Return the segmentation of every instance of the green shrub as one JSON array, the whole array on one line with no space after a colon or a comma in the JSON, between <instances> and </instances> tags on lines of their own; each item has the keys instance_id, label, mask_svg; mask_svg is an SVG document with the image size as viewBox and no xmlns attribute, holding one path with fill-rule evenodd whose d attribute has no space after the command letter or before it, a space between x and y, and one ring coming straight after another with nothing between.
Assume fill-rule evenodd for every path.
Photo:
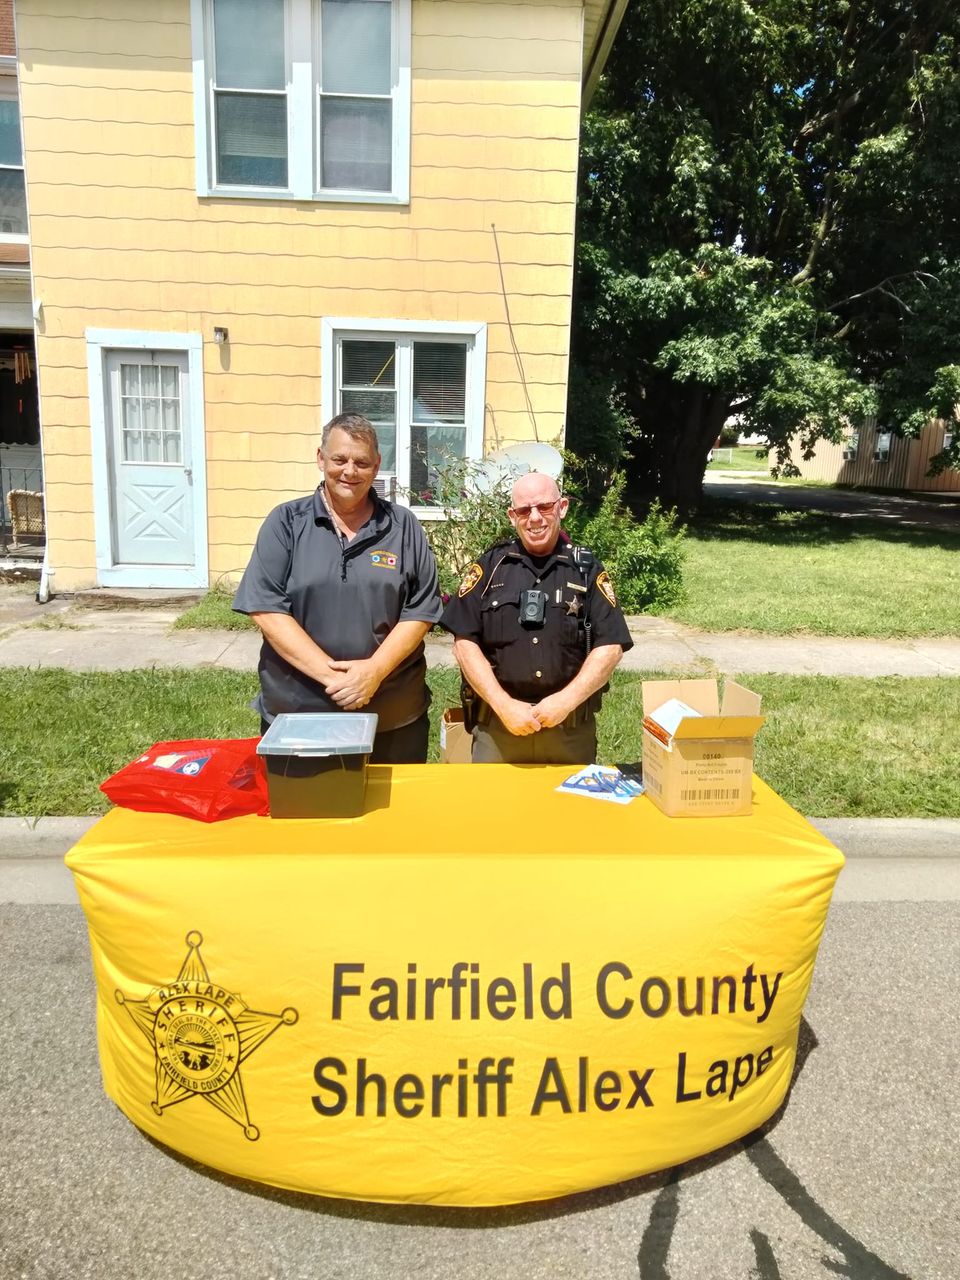
<instances>
[{"instance_id":1,"label":"green shrub","mask_svg":"<svg viewBox=\"0 0 960 1280\"><path fill-rule=\"evenodd\" d=\"M489 477L480 464L458 460L444 464L438 471L431 498L444 513L444 520L424 521L424 528L437 560L441 593L454 594L469 565L490 546L514 535L506 512L510 504L512 480L503 480L491 485Z\"/></svg>"},{"instance_id":2,"label":"green shrub","mask_svg":"<svg viewBox=\"0 0 960 1280\"><path fill-rule=\"evenodd\" d=\"M734 447L738 445L741 432L741 428L737 425L727 425L722 428L719 437L719 444L724 447Z\"/></svg>"},{"instance_id":3,"label":"green shrub","mask_svg":"<svg viewBox=\"0 0 960 1280\"><path fill-rule=\"evenodd\" d=\"M643 521L636 521L622 501L626 480L624 473L618 471L597 508L592 512L573 503L564 524L573 541L589 547L606 566L614 583L619 602L625 613L639 613L653 607L667 607L679 601L683 593L682 575L684 527L678 526L676 511L664 512L657 501L653 503Z\"/></svg>"},{"instance_id":4,"label":"green shrub","mask_svg":"<svg viewBox=\"0 0 960 1280\"><path fill-rule=\"evenodd\" d=\"M589 547L610 573L621 605L626 613L638 613L652 607L668 607L682 597L683 528L677 525L676 512L665 512L654 502L643 521L636 521L624 503L625 475L618 471L607 483L599 503L581 495L596 491L594 471L565 453L565 488L572 502L563 526L573 542ZM440 467L431 497L444 513L445 520L424 522L426 533L437 559L441 592L454 594L468 567L490 546L515 536L506 513L510 502L512 479L503 479L493 485L481 464L458 461Z\"/></svg>"}]
</instances>

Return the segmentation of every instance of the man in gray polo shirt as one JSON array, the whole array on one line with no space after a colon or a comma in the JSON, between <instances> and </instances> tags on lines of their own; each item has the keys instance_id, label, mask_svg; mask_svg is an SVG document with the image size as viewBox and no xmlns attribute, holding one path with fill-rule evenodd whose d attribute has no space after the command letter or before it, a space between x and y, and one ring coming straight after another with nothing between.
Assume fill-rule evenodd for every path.
<instances>
[{"instance_id":1,"label":"man in gray polo shirt","mask_svg":"<svg viewBox=\"0 0 960 1280\"><path fill-rule=\"evenodd\" d=\"M265 726L280 712L369 710L379 716L373 762L421 762L426 759L429 704L423 638L442 613L435 561L418 520L407 509L382 500L372 488L381 461L374 427L358 414L341 414L324 427L317 458L323 481L314 494L282 504L267 516L234 600L234 610L250 615L264 635L259 665L261 691L256 704Z\"/></svg>"}]
</instances>

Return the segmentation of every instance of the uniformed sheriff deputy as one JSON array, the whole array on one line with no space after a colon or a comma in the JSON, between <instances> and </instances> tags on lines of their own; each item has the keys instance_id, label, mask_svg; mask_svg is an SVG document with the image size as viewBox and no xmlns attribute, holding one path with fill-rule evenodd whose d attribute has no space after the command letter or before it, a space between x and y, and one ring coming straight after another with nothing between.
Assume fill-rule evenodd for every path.
<instances>
[{"instance_id":1,"label":"uniformed sheriff deputy","mask_svg":"<svg viewBox=\"0 0 960 1280\"><path fill-rule=\"evenodd\" d=\"M456 595L447 605L440 624L455 636L454 651L464 678L465 721L473 734L472 758L475 763L592 763L596 757L596 712L611 673L632 641L608 574L586 549L573 547L561 538L560 527L569 506L553 479L544 474L529 473L516 481L508 514L519 540L493 546L469 568Z\"/></svg>"}]
</instances>

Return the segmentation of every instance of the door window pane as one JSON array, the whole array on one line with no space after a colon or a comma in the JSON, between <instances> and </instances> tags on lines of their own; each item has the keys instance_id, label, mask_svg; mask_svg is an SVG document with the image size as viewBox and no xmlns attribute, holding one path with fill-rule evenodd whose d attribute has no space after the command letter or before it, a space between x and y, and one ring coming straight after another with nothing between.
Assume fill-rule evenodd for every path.
<instances>
[{"instance_id":1,"label":"door window pane","mask_svg":"<svg viewBox=\"0 0 960 1280\"><path fill-rule=\"evenodd\" d=\"M323 97L321 106L321 187L376 191L389 191L391 187L392 149L392 108L390 100L339 98Z\"/></svg>"},{"instance_id":2,"label":"door window pane","mask_svg":"<svg viewBox=\"0 0 960 1280\"><path fill-rule=\"evenodd\" d=\"M141 389L141 393L143 397L149 397L156 398L159 394L159 371L157 367L153 365L144 365L140 367Z\"/></svg>"},{"instance_id":3,"label":"door window pane","mask_svg":"<svg viewBox=\"0 0 960 1280\"><path fill-rule=\"evenodd\" d=\"M215 81L217 86L244 89L285 89L286 79L284 36L284 0L214 0Z\"/></svg>"},{"instance_id":4,"label":"door window pane","mask_svg":"<svg viewBox=\"0 0 960 1280\"><path fill-rule=\"evenodd\" d=\"M391 89L392 69L391 44L392 9L390 3L383 0L323 0L321 24L322 68L321 84L324 93L375 94L389 95Z\"/></svg>"},{"instance_id":5,"label":"door window pane","mask_svg":"<svg viewBox=\"0 0 960 1280\"><path fill-rule=\"evenodd\" d=\"M121 363L119 371L121 440L123 462L182 463L182 433L179 368L175 365Z\"/></svg>"},{"instance_id":6,"label":"door window pane","mask_svg":"<svg viewBox=\"0 0 960 1280\"><path fill-rule=\"evenodd\" d=\"M123 431L123 462L138 462L142 460L142 437L140 432L131 432Z\"/></svg>"},{"instance_id":7,"label":"door window pane","mask_svg":"<svg viewBox=\"0 0 960 1280\"><path fill-rule=\"evenodd\" d=\"M288 183L287 148L287 112L285 95L253 95L218 92L216 96L217 180L223 184L274 187L286 187Z\"/></svg>"},{"instance_id":8,"label":"door window pane","mask_svg":"<svg viewBox=\"0 0 960 1280\"><path fill-rule=\"evenodd\" d=\"M121 396L140 396L140 369L138 365L121 363L120 370Z\"/></svg>"},{"instance_id":9,"label":"door window pane","mask_svg":"<svg viewBox=\"0 0 960 1280\"><path fill-rule=\"evenodd\" d=\"M161 392L164 398L179 399L179 369L173 365L162 365L160 369L161 379Z\"/></svg>"}]
</instances>

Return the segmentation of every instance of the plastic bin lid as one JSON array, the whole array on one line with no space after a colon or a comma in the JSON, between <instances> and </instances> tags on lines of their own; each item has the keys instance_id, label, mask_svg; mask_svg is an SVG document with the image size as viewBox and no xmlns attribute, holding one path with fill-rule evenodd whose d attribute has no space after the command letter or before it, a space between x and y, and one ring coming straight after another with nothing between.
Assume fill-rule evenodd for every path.
<instances>
[{"instance_id":1,"label":"plastic bin lid","mask_svg":"<svg viewBox=\"0 0 960 1280\"><path fill-rule=\"evenodd\" d=\"M316 756L366 754L372 753L378 718L376 713L345 713L280 713L270 725L257 746L257 754L262 755Z\"/></svg>"}]
</instances>

